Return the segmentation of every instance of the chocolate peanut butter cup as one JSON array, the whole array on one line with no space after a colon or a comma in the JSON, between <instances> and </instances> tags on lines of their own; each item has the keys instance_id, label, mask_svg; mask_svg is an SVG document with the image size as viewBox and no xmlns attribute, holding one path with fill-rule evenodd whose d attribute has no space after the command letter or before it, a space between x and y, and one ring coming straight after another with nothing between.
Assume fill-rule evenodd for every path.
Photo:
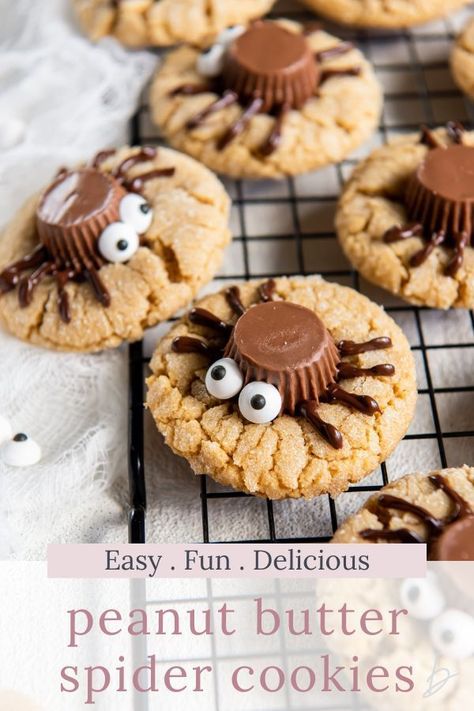
<instances>
[{"instance_id":1,"label":"chocolate peanut butter cup","mask_svg":"<svg viewBox=\"0 0 474 711\"><path fill-rule=\"evenodd\" d=\"M445 528L443 532L440 536L434 543L431 550L431 560L456 561L474 561L474 515L472 515L461 518Z\"/></svg>"},{"instance_id":2,"label":"chocolate peanut butter cup","mask_svg":"<svg viewBox=\"0 0 474 711\"><path fill-rule=\"evenodd\" d=\"M456 243L463 234L468 244L472 242L474 219L474 147L456 144L446 147L437 147L429 152L408 183L406 194L406 202L411 220L422 223L425 232L442 234L447 240Z\"/></svg>"},{"instance_id":3,"label":"chocolate peanut butter cup","mask_svg":"<svg viewBox=\"0 0 474 711\"><path fill-rule=\"evenodd\" d=\"M264 381L274 385L279 391L282 398L282 409L294 415L298 404L307 401L319 402L320 398L337 378L337 367L340 360L339 352L329 332L319 317L312 311L302 306L289 302L277 301L258 304L250 308L238 320L225 350L225 356L233 359L239 367L244 377L244 384L253 381Z\"/></svg>"},{"instance_id":4,"label":"chocolate peanut butter cup","mask_svg":"<svg viewBox=\"0 0 474 711\"><path fill-rule=\"evenodd\" d=\"M85 255L103 262L96 248L97 240L104 229L113 222L119 221L119 205L126 192L122 185L110 175L91 168L61 174L44 194L37 209L36 219L38 235L42 243L54 257L73 263L77 258L81 259Z\"/></svg>"},{"instance_id":5,"label":"chocolate peanut butter cup","mask_svg":"<svg viewBox=\"0 0 474 711\"><path fill-rule=\"evenodd\" d=\"M314 93L318 82L320 71L305 35L291 32L275 22L257 22L231 44L226 54L223 71L223 82L226 88L235 92L242 102L259 97L262 101L261 111L268 112L278 105L296 109L301 108Z\"/></svg>"}]
</instances>

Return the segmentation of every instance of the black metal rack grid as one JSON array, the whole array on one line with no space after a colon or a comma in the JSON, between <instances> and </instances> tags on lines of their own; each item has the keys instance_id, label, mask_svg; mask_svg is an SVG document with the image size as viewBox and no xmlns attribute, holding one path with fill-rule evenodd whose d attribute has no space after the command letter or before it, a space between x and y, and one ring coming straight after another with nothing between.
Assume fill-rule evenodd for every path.
<instances>
[{"instance_id":1,"label":"black metal rack grid","mask_svg":"<svg viewBox=\"0 0 474 711\"><path fill-rule=\"evenodd\" d=\"M290 178L277 184L225 181L234 205L234 249L240 248L241 270L232 273L228 270L218 276L217 282L236 282L257 276L304 275L316 272L328 279L350 285L377 300L405 328L419 367L419 408L430 422L416 431L416 423L398 449L412 442L420 452L420 469L460 465L463 461L474 462L474 381L440 383L436 366L443 354L463 362L474 362L474 317L472 312L452 311L447 314L410 306L365 283L344 259L332 228L332 219L341 184L362 153L357 154L335 167L332 176L335 189L329 194L308 190L308 186L317 174L304 179ZM469 126L474 125L474 106L457 91L449 74L448 53L458 28L471 12L472 8L460 14L418 30L379 34L335 28L326 23L328 30L355 42L371 60L385 89L385 108L380 127L372 143L379 144L395 133L418 130L420 122L435 126L453 118ZM146 494L146 475L144 467L144 379L148 362L142 342L130 346L129 357L130 379L130 481L131 499L129 536L131 542L145 542ZM303 502L306 507L315 506L315 531L286 530L275 512L281 503L265 502L266 533L257 540L269 542L326 542L341 521L337 503L327 496L327 505L321 511L321 503ZM202 542L217 540L212 531L210 509L217 500L249 498L244 494L223 489L202 475L200 482ZM339 498L352 497L351 508L357 508L361 497L365 497L402 473L396 452L395 459L382 464L379 471ZM266 212L278 210L287 215L289 229L280 234L253 233L255 209ZM132 121L131 138L134 144L160 144L160 136L150 129L148 107L144 103ZM314 15L304 12L298 4L290 1L278 4L274 13L305 21L314 20ZM269 271L254 268L256 255L264 259L270 248L280 254ZM314 219L307 220L307 210L315 210ZM427 455L424 447L433 444L436 448ZM234 542L224 531L221 541Z\"/></svg>"}]
</instances>

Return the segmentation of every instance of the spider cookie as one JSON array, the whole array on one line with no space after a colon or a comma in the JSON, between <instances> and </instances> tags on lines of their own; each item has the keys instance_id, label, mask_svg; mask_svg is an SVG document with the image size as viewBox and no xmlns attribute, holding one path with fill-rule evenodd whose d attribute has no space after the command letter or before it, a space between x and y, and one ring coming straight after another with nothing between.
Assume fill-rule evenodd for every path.
<instances>
[{"instance_id":1,"label":"spider cookie","mask_svg":"<svg viewBox=\"0 0 474 711\"><path fill-rule=\"evenodd\" d=\"M379 121L383 95L370 65L355 47L320 30L308 32L298 23L282 21L257 21L248 27L235 27L219 35L215 44L202 53L192 47L183 47L169 54L156 74L151 91L151 105L153 118L170 144L193 156L217 172L240 178L276 178L306 172L343 159L372 133Z\"/></svg>"},{"instance_id":2,"label":"spider cookie","mask_svg":"<svg viewBox=\"0 0 474 711\"><path fill-rule=\"evenodd\" d=\"M470 97L474 97L474 17L465 27L461 33L457 38L451 56L451 67L454 79L461 90Z\"/></svg>"},{"instance_id":3,"label":"spider cookie","mask_svg":"<svg viewBox=\"0 0 474 711\"><path fill-rule=\"evenodd\" d=\"M304 3L312 9L336 22L359 27L388 28L396 29L421 24L445 15L469 3L471 0L397 0L389 2L385 0L303 0Z\"/></svg>"},{"instance_id":4,"label":"spider cookie","mask_svg":"<svg viewBox=\"0 0 474 711\"><path fill-rule=\"evenodd\" d=\"M219 181L208 171L190 158L168 149L126 148L99 152L88 166L62 170L42 194L31 199L6 229L0 242L0 323L14 335L31 343L59 350L94 351L117 346L123 341L141 339L144 329L168 317L191 300L201 286L212 278L219 267L223 251L230 238L228 227L229 199Z\"/></svg>"},{"instance_id":5,"label":"spider cookie","mask_svg":"<svg viewBox=\"0 0 474 711\"><path fill-rule=\"evenodd\" d=\"M427 543L429 560L474 560L474 468L465 466L461 468L447 469L429 473L408 475L388 485L369 499L359 511L344 522L336 532L331 542L344 543L380 542L385 543Z\"/></svg>"},{"instance_id":6,"label":"spider cookie","mask_svg":"<svg viewBox=\"0 0 474 711\"><path fill-rule=\"evenodd\" d=\"M167 444L190 463L195 472L208 474L219 482L239 490L273 499L311 497L325 493L336 495L374 470L404 436L413 414L416 397L414 365L409 345L400 329L381 308L353 290L315 278L289 278L241 284L203 299L159 344L151 362L152 375L148 380L147 404Z\"/></svg>"},{"instance_id":7,"label":"spider cookie","mask_svg":"<svg viewBox=\"0 0 474 711\"><path fill-rule=\"evenodd\" d=\"M195 44L205 43L224 29L238 23L244 23L262 16L269 11L275 0L206 0L72 0L79 21L86 33L95 41L106 35L113 35L126 46L136 47L152 45L165 46L183 42Z\"/></svg>"},{"instance_id":8,"label":"spider cookie","mask_svg":"<svg viewBox=\"0 0 474 711\"><path fill-rule=\"evenodd\" d=\"M474 304L474 176L472 169L474 158L474 133L466 132L460 124L451 121L446 128L432 131L423 126L420 134L401 137L374 152L357 167L342 193L336 217L338 235L345 253L356 268L370 281L414 304L444 309L451 307L473 308Z\"/></svg>"}]
</instances>

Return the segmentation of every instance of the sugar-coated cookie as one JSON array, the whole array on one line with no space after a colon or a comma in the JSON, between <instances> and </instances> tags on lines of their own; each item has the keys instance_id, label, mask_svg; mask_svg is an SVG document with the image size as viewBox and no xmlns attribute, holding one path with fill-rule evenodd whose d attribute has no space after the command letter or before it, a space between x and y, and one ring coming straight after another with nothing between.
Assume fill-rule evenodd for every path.
<instances>
[{"instance_id":1,"label":"sugar-coated cookie","mask_svg":"<svg viewBox=\"0 0 474 711\"><path fill-rule=\"evenodd\" d=\"M397 325L380 307L352 289L317 278L290 278L244 283L200 300L194 309L176 324L158 346L151 361L152 374L148 380L147 404L167 444L179 455L186 458L197 474L208 474L221 483L249 493L275 499L304 497L309 498L325 493L336 495L374 470L385 459L403 437L413 415L416 398L414 362L407 340Z\"/></svg>"},{"instance_id":2,"label":"sugar-coated cookie","mask_svg":"<svg viewBox=\"0 0 474 711\"><path fill-rule=\"evenodd\" d=\"M228 226L229 198L217 178L194 160L169 149L124 147L100 152L88 165L72 169L63 168L41 195L31 198L7 227L0 241L0 324L21 340L58 350L95 351L142 338L144 329L168 317L191 300L201 286L211 279L219 268L224 249L230 238Z\"/></svg>"},{"instance_id":3,"label":"sugar-coated cookie","mask_svg":"<svg viewBox=\"0 0 474 711\"><path fill-rule=\"evenodd\" d=\"M467 24L457 38L452 51L451 58L451 66L454 79L461 90L470 97L474 99L474 17Z\"/></svg>"},{"instance_id":4,"label":"sugar-coated cookie","mask_svg":"<svg viewBox=\"0 0 474 711\"><path fill-rule=\"evenodd\" d=\"M307 32L301 24L281 20L256 22L247 27L233 28L220 34L213 45L203 52L191 47L181 47L167 56L158 71L152 85L150 100L153 119L171 145L193 156L217 172L239 178L274 178L303 173L341 160L368 138L378 124L382 103L382 92L370 64L355 47L320 30Z\"/></svg>"},{"instance_id":5,"label":"sugar-coated cookie","mask_svg":"<svg viewBox=\"0 0 474 711\"><path fill-rule=\"evenodd\" d=\"M470 0L388 0L337 0L302 0L307 6L321 14L339 23L361 27L384 28L403 28L424 23L439 17L442 17L470 2Z\"/></svg>"},{"instance_id":6,"label":"sugar-coated cookie","mask_svg":"<svg viewBox=\"0 0 474 711\"><path fill-rule=\"evenodd\" d=\"M346 255L365 278L412 303L437 308L461 307L470 308L474 307L474 176L472 169L474 158L474 132L466 132L460 124L451 121L447 127L433 131L423 127L418 134L399 137L375 151L357 167L344 189L337 211L336 222L339 238Z\"/></svg>"},{"instance_id":7,"label":"sugar-coated cookie","mask_svg":"<svg viewBox=\"0 0 474 711\"><path fill-rule=\"evenodd\" d=\"M80 24L92 39L96 40L106 35L113 35L126 46L136 47L151 46L167 46L182 42L197 44L205 43L222 30L238 23L244 23L262 16L270 10L275 0L72 0Z\"/></svg>"},{"instance_id":8,"label":"sugar-coated cookie","mask_svg":"<svg viewBox=\"0 0 474 711\"><path fill-rule=\"evenodd\" d=\"M342 524L331 541L335 543L428 543L428 558L434 560L474 560L474 468L465 466L460 468L453 468L422 474L407 475L385 486L376 494L370 497L361 509Z\"/></svg>"}]
</instances>

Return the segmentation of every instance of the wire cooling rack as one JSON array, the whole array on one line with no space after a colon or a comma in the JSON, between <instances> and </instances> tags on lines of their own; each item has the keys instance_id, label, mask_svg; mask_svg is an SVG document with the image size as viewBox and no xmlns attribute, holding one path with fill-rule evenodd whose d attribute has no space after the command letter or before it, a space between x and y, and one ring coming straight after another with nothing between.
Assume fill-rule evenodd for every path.
<instances>
[{"instance_id":1,"label":"wire cooling rack","mask_svg":"<svg viewBox=\"0 0 474 711\"><path fill-rule=\"evenodd\" d=\"M458 310L447 313L412 307L363 281L344 258L333 231L334 212L342 184L358 160L395 133L417 131L421 122L435 126L456 119L469 127L474 124L474 107L456 90L448 68L449 51L458 30L474 10L473 6L449 18L411 31L378 34L327 27L329 31L356 43L372 62L385 91L385 106L381 126L369 143L339 165L312 174L276 182L224 181L233 200L232 227L234 238L221 271L211 288L252 278L319 273L327 279L349 285L382 304L405 331L417 362L419 391L417 413L410 430L393 455L377 471L334 501L326 496L311 502L268 502L220 487L203 475L200 479L200 534L193 528L187 540L208 541L326 542L346 515L357 509L370 493L407 472L406 465L422 470L474 462L474 318L472 312ZM145 542L146 497L144 383L149 360L146 343L135 343L129 349L130 390L129 465L131 494L129 536L131 543ZM132 121L131 138L134 144L160 144L160 138L149 119L148 106L144 103ZM236 536L222 508L231 498L235 517L246 516L256 519L255 534L245 538ZM305 12L294 2L281 2L274 13L307 22L315 16ZM167 540L168 531L158 522L161 539ZM249 499L257 502L258 510L246 507Z\"/></svg>"}]
</instances>

